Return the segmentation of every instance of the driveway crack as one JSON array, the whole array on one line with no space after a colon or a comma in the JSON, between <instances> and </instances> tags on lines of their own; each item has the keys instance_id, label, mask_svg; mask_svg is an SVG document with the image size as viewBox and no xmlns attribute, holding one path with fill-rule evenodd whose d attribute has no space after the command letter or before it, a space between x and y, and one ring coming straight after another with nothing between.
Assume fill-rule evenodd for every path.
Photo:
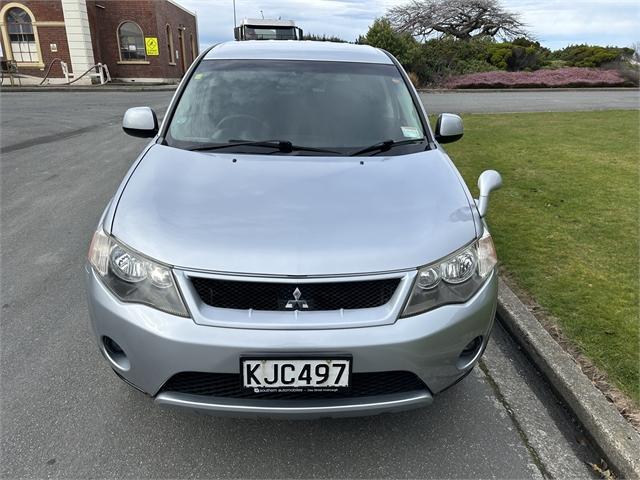
<instances>
[{"instance_id":1,"label":"driveway crack","mask_svg":"<svg viewBox=\"0 0 640 480\"><path fill-rule=\"evenodd\" d=\"M494 393L497 399L504 408L512 422L523 443L530 455L534 463L539 470L544 479L552 479L553 477L545 466L535 449L530 442L526 433L518 421L511 407L505 397L500 390L499 386L492 377L488 369L482 360L478 364L479 367L485 375L487 381Z\"/></svg>"}]
</instances>

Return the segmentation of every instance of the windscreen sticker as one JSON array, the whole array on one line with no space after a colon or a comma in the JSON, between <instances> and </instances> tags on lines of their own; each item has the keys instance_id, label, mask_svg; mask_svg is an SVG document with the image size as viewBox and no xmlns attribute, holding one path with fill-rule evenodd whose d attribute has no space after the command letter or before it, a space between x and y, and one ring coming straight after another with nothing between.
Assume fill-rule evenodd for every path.
<instances>
[{"instance_id":1,"label":"windscreen sticker","mask_svg":"<svg viewBox=\"0 0 640 480\"><path fill-rule=\"evenodd\" d=\"M414 127L405 126L401 126L401 129L404 136L408 138L420 138L421 135L418 129Z\"/></svg>"},{"instance_id":2,"label":"windscreen sticker","mask_svg":"<svg viewBox=\"0 0 640 480\"><path fill-rule=\"evenodd\" d=\"M197 73L194 77L195 80L199 80L203 78L204 74L202 73Z\"/></svg>"}]
</instances>

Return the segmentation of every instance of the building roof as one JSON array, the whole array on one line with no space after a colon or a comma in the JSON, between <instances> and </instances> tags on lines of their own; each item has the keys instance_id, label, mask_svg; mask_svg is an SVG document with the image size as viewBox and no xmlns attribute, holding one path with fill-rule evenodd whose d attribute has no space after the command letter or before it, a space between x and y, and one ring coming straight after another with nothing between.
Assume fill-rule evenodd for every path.
<instances>
[{"instance_id":1,"label":"building roof","mask_svg":"<svg viewBox=\"0 0 640 480\"><path fill-rule=\"evenodd\" d=\"M197 17L197 14L193 11L190 10L178 3L178 0L166 0L170 3L178 8L195 17Z\"/></svg>"},{"instance_id":2,"label":"building roof","mask_svg":"<svg viewBox=\"0 0 640 480\"><path fill-rule=\"evenodd\" d=\"M370 46L330 42L283 40L259 40L257 41L244 41L228 42L216 45L206 54L205 59L224 59L228 60L235 59L303 60L322 61L336 61L366 63L392 64L391 58L383 51Z\"/></svg>"}]
</instances>

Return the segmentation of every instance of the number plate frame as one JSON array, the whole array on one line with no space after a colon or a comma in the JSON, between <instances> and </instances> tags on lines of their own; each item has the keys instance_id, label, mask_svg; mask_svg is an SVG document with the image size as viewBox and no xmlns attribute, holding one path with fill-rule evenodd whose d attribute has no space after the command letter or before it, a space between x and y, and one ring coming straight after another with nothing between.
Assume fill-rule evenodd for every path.
<instances>
[{"instance_id":1,"label":"number plate frame","mask_svg":"<svg viewBox=\"0 0 640 480\"><path fill-rule=\"evenodd\" d=\"M310 392L348 392L352 386L353 355L328 353L312 354L270 354L253 354L240 356L239 361L239 379L240 385L244 390L256 393ZM337 386L333 385L329 386L295 386L287 387L283 386L275 387L264 385L258 388L254 387L248 387L244 385L244 362L249 361L264 361L262 360L273 361L277 360L282 362L293 361L316 361L320 360L343 361L348 361L348 368L346 372L348 381L348 386Z\"/></svg>"}]
</instances>

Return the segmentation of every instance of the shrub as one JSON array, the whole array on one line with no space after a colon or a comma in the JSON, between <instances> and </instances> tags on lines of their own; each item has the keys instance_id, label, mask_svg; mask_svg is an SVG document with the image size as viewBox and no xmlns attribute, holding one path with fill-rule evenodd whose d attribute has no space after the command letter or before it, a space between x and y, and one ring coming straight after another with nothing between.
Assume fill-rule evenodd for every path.
<instances>
[{"instance_id":1,"label":"shrub","mask_svg":"<svg viewBox=\"0 0 640 480\"><path fill-rule=\"evenodd\" d=\"M450 78L443 85L448 88L511 88L542 87L580 87L625 86L631 83L614 70L606 70L583 68L565 68L553 70L544 69L533 72L508 72L498 71L468 74Z\"/></svg>"},{"instance_id":2,"label":"shrub","mask_svg":"<svg viewBox=\"0 0 640 480\"><path fill-rule=\"evenodd\" d=\"M554 69L565 68L569 66L567 62L563 60L549 60L542 68L550 69Z\"/></svg>"},{"instance_id":3,"label":"shrub","mask_svg":"<svg viewBox=\"0 0 640 480\"><path fill-rule=\"evenodd\" d=\"M413 67L423 83L428 84L441 83L444 79L453 74L461 74L474 71L485 71L494 70L496 67L487 62L486 45L491 42L483 39L476 39L469 41L465 41L448 37L450 38L432 39L420 44L414 56Z\"/></svg>"},{"instance_id":4,"label":"shrub","mask_svg":"<svg viewBox=\"0 0 640 480\"><path fill-rule=\"evenodd\" d=\"M491 43L487 44L487 62L502 70L514 71L529 70L537 70L546 64L550 51L542 46L538 43L523 38L519 38L510 43Z\"/></svg>"},{"instance_id":5,"label":"shrub","mask_svg":"<svg viewBox=\"0 0 640 480\"><path fill-rule=\"evenodd\" d=\"M629 63L634 53L633 49L582 45L573 45L554 52L527 38L517 38L510 42L497 42L491 37L476 37L467 40L446 36L419 42L409 34L395 31L387 18L379 18L374 21L366 35L359 38L356 43L363 43L387 50L396 57L406 70L412 72L420 85L441 85L450 77L479 72L480 73L501 70L509 72L530 72L542 69L550 71L560 71L556 80L546 75L539 77L523 77L522 82L543 86L549 80L551 86L556 86L556 81L565 86L572 84L605 85L624 83L629 84L638 83L639 70ZM578 74L566 67L602 67L608 65L619 72L612 77L597 79L591 74L586 74L579 78L567 78ZM505 86L521 86L518 79L515 84L511 84L516 77L505 77Z\"/></svg>"},{"instance_id":6,"label":"shrub","mask_svg":"<svg viewBox=\"0 0 640 480\"><path fill-rule=\"evenodd\" d=\"M304 34L303 40L320 41L326 42L343 43L350 43L345 40L341 38L336 36L323 34L324 35L310 34Z\"/></svg>"},{"instance_id":7,"label":"shrub","mask_svg":"<svg viewBox=\"0 0 640 480\"><path fill-rule=\"evenodd\" d=\"M411 69L417 73L422 83L427 84L440 84L449 76L468 73L501 70L517 71L522 70L535 70L542 67L547 61L549 50L541 46L536 42L520 39L511 43L497 43L489 38L481 38L465 41L449 37L437 39L432 39L422 43L418 43L411 58Z\"/></svg>"},{"instance_id":8,"label":"shrub","mask_svg":"<svg viewBox=\"0 0 640 480\"><path fill-rule=\"evenodd\" d=\"M488 47L488 62L492 65L502 70L506 70L508 65L507 64L507 60L511 55L512 49L510 44L496 44Z\"/></svg>"},{"instance_id":9,"label":"shrub","mask_svg":"<svg viewBox=\"0 0 640 480\"><path fill-rule=\"evenodd\" d=\"M479 72L495 71L496 67L487 62L483 60L472 59L464 62L461 62L458 69L460 74L474 73Z\"/></svg>"},{"instance_id":10,"label":"shrub","mask_svg":"<svg viewBox=\"0 0 640 480\"><path fill-rule=\"evenodd\" d=\"M507 60L507 71L536 70L542 66L542 61L535 47L525 47L514 45L512 48L511 55Z\"/></svg>"},{"instance_id":11,"label":"shrub","mask_svg":"<svg viewBox=\"0 0 640 480\"><path fill-rule=\"evenodd\" d=\"M563 49L553 52L551 58L555 60L564 60L569 66L580 67L599 67L605 64L625 59L633 56L633 49L627 48L592 46L584 45L571 45Z\"/></svg>"}]
</instances>

